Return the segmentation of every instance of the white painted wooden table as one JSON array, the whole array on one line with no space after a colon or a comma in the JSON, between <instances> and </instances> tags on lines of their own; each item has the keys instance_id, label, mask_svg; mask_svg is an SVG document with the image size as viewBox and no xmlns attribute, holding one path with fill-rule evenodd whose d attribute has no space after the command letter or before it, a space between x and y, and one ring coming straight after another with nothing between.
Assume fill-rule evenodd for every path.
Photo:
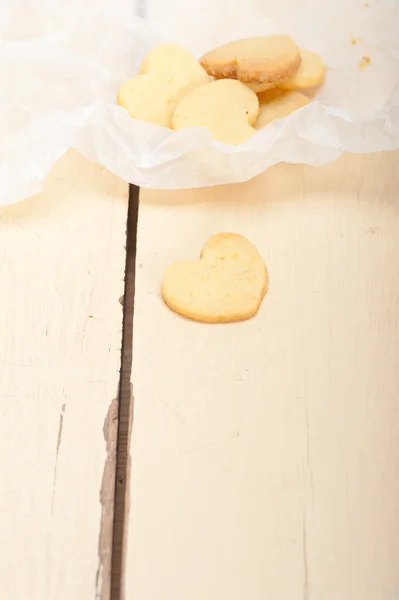
<instances>
[{"instance_id":1,"label":"white painted wooden table","mask_svg":"<svg viewBox=\"0 0 399 600\"><path fill-rule=\"evenodd\" d=\"M348 156L322 169L281 165L246 184L194 191L142 192L139 219L132 378L135 402L132 449L132 475L125 586L125 600L396 600L399 596L399 352L399 152L362 157ZM244 234L257 245L269 268L270 288L257 318L241 324L208 326L186 320L170 312L161 301L160 284L163 272L171 261L197 257L206 238L221 230Z\"/></svg>"},{"instance_id":2,"label":"white painted wooden table","mask_svg":"<svg viewBox=\"0 0 399 600\"><path fill-rule=\"evenodd\" d=\"M68 600L109 599L117 412L116 400L119 380L122 316L120 298L124 292L126 225L128 186L101 168L70 153L57 164L46 182L42 194L0 211L0 583L2 600Z\"/></svg>"},{"instance_id":3,"label":"white painted wooden table","mask_svg":"<svg viewBox=\"0 0 399 600\"><path fill-rule=\"evenodd\" d=\"M396 347L399 336L398 194L399 190L398 153L360 157L348 156L322 169L280 165L248 184L196 191L142 192L138 235L133 374L135 404L125 582L125 600L230 600L275 598L279 600L394 600L399 596L398 543L399 358ZM127 186L108 173L71 153L54 168L42 194L0 212L0 279L2 292L0 318L0 475L0 565L1 597L7 600L64 600L109 599L116 433L116 399L119 379L127 201ZM165 308L159 292L163 271L172 260L195 257L208 236L223 229L245 234L258 245L269 267L270 288L258 317L245 323L223 326L206 326L182 319Z\"/></svg>"}]
</instances>

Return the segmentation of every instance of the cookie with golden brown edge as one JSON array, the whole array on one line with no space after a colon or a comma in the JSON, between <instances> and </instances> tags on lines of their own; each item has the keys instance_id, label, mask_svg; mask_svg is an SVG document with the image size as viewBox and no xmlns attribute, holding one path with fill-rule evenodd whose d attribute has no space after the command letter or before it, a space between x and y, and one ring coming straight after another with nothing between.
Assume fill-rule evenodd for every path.
<instances>
[{"instance_id":1,"label":"cookie with golden brown edge","mask_svg":"<svg viewBox=\"0 0 399 600\"><path fill-rule=\"evenodd\" d=\"M299 67L301 61L299 49L293 40L288 35L271 35L243 39L234 41L221 46L205 54L200 60L201 65L205 68L208 74L217 78L230 78L237 79L247 84L263 84L263 90L266 85L273 87L293 75Z\"/></svg>"}]
</instances>

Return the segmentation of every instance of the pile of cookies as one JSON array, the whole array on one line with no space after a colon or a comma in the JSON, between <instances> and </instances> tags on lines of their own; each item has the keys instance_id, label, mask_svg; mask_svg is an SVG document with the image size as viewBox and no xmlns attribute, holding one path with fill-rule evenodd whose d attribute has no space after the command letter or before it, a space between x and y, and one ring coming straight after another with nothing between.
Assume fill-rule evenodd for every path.
<instances>
[{"instance_id":1,"label":"pile of cookies","mask_svg":"<svg viewBox=\"0 0 399 600\"><path fill-rule=\"evenodd\" d=\"M117 103L128 110L131 117L176 130L193 126L207 126L215 140L234 145L240 144L256 131L276 119L289 115L309 102L309 98L298 90L314 88L322 83L325 73L325 65L319 55L304 49L300 49L288 35L270 35L239 40L221 46L205 54L198 62L187 49L175 44L163 44L154 48L144 60L141 66L140 73L122 85L118 93Z\"/></svg>"}]
</instances>

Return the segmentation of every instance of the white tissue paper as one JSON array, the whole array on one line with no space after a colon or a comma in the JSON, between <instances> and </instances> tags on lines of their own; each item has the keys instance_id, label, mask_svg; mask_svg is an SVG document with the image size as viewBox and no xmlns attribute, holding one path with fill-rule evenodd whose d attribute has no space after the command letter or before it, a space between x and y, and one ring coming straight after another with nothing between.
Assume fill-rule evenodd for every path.
<instances>
[{"instance_id":1,"label":"white tissue paper","mask_svg":"<svg viewBox=\"0 0 399 600\"><path fill-rule=\"evenodd\" d=\"M146 0L111 0L2 0L0 10L0 204L10 204L39 191L43 181L57 159L70 148L99 163L123 179L144 187L171 189L207 186L248 180L278 162L305 163L316 166L326 164L346 152L374 152L399 148L399 0L239 0ZM236 148L214 141L206 128L190 128L176 132L133 119L114 101L120 84L137 73L142 59L155 44L166 41L178 42L188 47L197 56L217 45L233 39L268 33L288 33L300 45L321 54L328 67L325 83L312 102L288 117L273 122ZM362 57L368 57L371 61L361 69Z\"/></svg>"}]
</instances>

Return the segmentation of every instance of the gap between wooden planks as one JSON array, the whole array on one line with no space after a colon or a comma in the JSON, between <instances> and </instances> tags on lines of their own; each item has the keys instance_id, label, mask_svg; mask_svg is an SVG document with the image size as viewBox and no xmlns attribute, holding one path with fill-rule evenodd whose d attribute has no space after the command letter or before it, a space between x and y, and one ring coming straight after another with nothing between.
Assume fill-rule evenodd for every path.
<instances>
[{"instance_id":1,"label":"gap between wooden planks","mask_svg":"<svg viewBox=\"0 0 399 600\"><path fill-rule=\"evenodd\" d=\"M132 360L133 328L136 254L137 230L139 199L139 188L135 186L129 186L129 206L127 224L126 264L125 275L125 292L123 302L124 312L119 402L118 435L115 486L114 520L112 542L111 598L111 600L121 600L123 589L123 580L125 569L127 525L128 521L130 481L130 445L133 416L133 398L131 378Z\"/></svg>"}]
</instances>

